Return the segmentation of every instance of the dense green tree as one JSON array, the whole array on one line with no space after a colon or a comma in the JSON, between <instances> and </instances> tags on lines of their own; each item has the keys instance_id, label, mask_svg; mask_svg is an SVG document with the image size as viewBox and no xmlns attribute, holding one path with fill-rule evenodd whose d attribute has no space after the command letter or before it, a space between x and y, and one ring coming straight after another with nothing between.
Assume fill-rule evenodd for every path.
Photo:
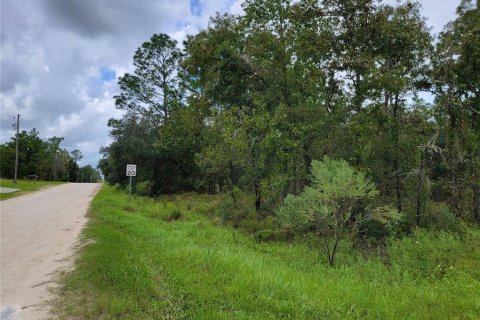
<instances>
[{"instance_id":1,"label":"dense green tree","mask_svg":"<svg viewBox=\"0 0 480 320\"><path fill-rule=\"evenodd\" d=\"M121 90L120 94L114 97L116 105L120 109L129 111L139 115L150 117L156 121L164 121L169 115L171 111L176 105L180 103L181 94L179 84L178 86L179 79L177 75L178 69L178 64L181 57L181 52L176 46L176 41L172 40L167 34L154 34L149 41L143 43L141 47L137 49L133 59L133 63L135 68L134 74L126 74L119 78L118 82Z\"/></svg>"},{"instance_id":2,"label":"dense green tree","mask_svg":"<svg viewBox=\"0 0 480 320\"><path fill-rule=\"evenodd\" d=\"M96 169L91 166L91 165L88 165L81 167L78 169L79 181L81 183L97 183L102 181L102 178L100 172Z\"/></svg>"},{"instance_id":3,"label":"dense green tree","mask_svg":"<svg viewBox=\"0 0 480 320\"><path fill-rule=\"evenodd\" d=\"M478 75L478 68L480 64L480 12L478 6L474 5L472 1L463 0L457 10L457 18L446 26L441 35L432 59L433 69L432 77L433 83L433 91L436 97L437 122L441 124L445 140L446 163L448 171L448 189L450 205L458 216L470 217L472 210L478 222L480 191L479 183L480 179L480 131L479 127L480 99L480 79Z\"/></svg>"},{"instance_id":4,"label":"dense green tree","mask_svg":"<svg viewBox=\"0 0 480 320\"><path fill-rule=\"evenodd\" d=\"M98 164L109 183L126 184L125 167L126 163L137 163L139 170L137 179L153 194L187 191L229 192L234 200L239 189L251 194L255 200L252 204L261 216L273 212L288 194L302 195L312 174L312 161L327 156L347 161L356 170L364 172L375 183L380 195L374 200L381 209L393 206L406 218L406 226L427 226L437 215L450 214L447 204L459 217L480 219L479 80L479 13L472 1L461 1L456 20L448 24L436 43L421 13L419 1L401 1L390 5L378 0L248 0L243 3L244 13L238 16L218 14L212 18L207 28L187 37L182 51L167 35L155 35L138 49L134 57L135 72L118 78L121 92L115 99L118 108L125 111L123 118L109 121L113 142L102 150L104 157ZM421 92L427 90L434 94L435 100L430 104L419 98Z\"/></svg>"},{"instance_id":5,"label":"dense green tree","mask_svg":"<svg viewBox=\"0 0 480 320\"><path fill-rule=\"evenodd\" d=\"M109 120L108 124L111 129L111 137L115 140L108 146L100 150L103 154L105 158L100 161L99 166L103 173L107 181L114 184L118 183L126 185L128 181L126 175L126 164L137 164L137 176L135 179L141 181L145 180L154 181L156 176L155 165L157 155L154 144L158 134L156 126L146 117L132 113L127 113L123 118L117 120L113 119Z\"/></svg>"},{"instance_id":6,"label":"dense green tree","mask_svg":"<svg viewBox=\"0 0 480 320\"><path fill-rule=\"evenodd\" d=\"M118 108L127 111L122 119L111 119L108 124L112 129L111 134L115 141L109 146L100 150L105 155L99 164L108 182L126 184L125 169L127 163L137 164L138 171L136 181L145 181L153 187L149 189L154 194L193 189L196 177L194 155L198 149L203 117L197 117L198 113L194 107L186 109L182 97L182 91L187 88L193 90L193 79L186 79L184 84L180 83L182 79L179 64L182 53L176 46L176 42L164 34L154 35L137 50L134 56L134 75L126 74L118 79L121 92L115 99Z\"/></svg>"},{"instance_id":7,"label":"dense green tree","mask_svg":"<svg viewBox=\"0 0 480 320\"><path fill-rule=\"evenodd\" d=\"M81 152L75 149L71 154L66 150L60 147L63 138L55 136L43 141L39 136L39 132L33 129L29 132L25 131L19 132L19 165L18 178L27 179L29 175L35 175L40 179L44 180L65 181L76 182L77 178L78 162L81 158ZM11 141L6 143L1 146L1 155L0 160L1 176L7 178L13 178L15 162L15 137Z\"/></svg>"}]
</instances>

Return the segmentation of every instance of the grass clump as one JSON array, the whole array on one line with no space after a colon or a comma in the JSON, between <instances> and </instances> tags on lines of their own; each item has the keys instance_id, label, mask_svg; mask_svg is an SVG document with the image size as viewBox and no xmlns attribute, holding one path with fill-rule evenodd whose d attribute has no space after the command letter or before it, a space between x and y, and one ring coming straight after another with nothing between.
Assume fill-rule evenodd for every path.
<instances>
[{"instance_id":1,"label":"grass clump","mask_svg":"<svg viewBox=\"0 0 480 320\"><path fill-rule=\"evenodd\" d=\"M174 221L181 219L183 215L180 210L174 210L174 211L168 214L163 217L163 220L167 222Z\"/></svg>"},{"instance_id":2,"label":"grass clump","mask_svg":"<svg viewBox=\"0 0 480 320\"><path fill-rule=\"evenodd\" d=\"M471 228L462 236L419 231L409 238L389 241L390 265L374 258L367 260L346 250L340 250L335 268L329 267L326 258L305 241L294 240L287 242L268 241L259 243L249 234L226 225L212 223L210 214L218 197L203 195L185 195L158 199L134 198L129 203L126 195L105 185L93 200L89 222L82 235L92 243L81 247L75 269L63 276L55 309L55 318L66 319L475 319L480 318L480 265L480 230ZM160 218L176 211L183 213L173 224ZM446 271L440 276L430 276L440 263ZM127 213L123 208L127 203L136 209ZM458 258L452 260L449 253ZM263 236L270 238L266 231Z\"/></svg>"}]
</instances>

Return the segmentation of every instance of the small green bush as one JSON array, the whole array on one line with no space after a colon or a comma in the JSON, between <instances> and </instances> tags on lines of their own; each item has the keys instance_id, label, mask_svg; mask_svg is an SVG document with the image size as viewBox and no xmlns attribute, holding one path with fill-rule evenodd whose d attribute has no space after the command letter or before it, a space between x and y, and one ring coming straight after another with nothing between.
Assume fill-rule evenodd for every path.
<instances>
[{"instance_id":1,"label":"small green bush","mask_svg":"<svg viewBox=\"0 0 480 320\"><path fill-rule=\"evenodd\" d=\"M335 160L325 156L322 161L312 161L312 170L313 180L311 186L306 187L300 195L288 194L284 201L284 205L279 208L277 213L280 221L284 227L293 229L300 233L314 230L321 243L321 248L328 258L330 266L334 266L334 260L341 242L355 233L357 229L352 226L352 211L358 201L375 197L378 193L373 184L363 173L353 168L344 160Z\"/></svg>"},{"instance_id":2,"label":"small green bush","mask_svg":"<svg viewBox=\"0 0 480 320\"><path fill-rule=\"evenodd\" d=\"M444 203L440 202L431 202L428 208L428 212L423 220L424 224L428 227L432 227L437 230L443 230L456 231L458 227L458 220L455 216L454 212Z\"/></svg>"},{"instance_id":3,"label":"small green bush","mask_svg":"<svg viewBox=\"0 0 480 320\"><path fill-rule=\"evenodd\" d=\"M274 230L278 229L278 225L274 217L272 216L268 216L264 218L259 219L253 215L249 215L239 222L238 227L250 233L255 233L259 231L266 230Z\"/></svg>"},{"instance_id":4,"label":"small green bush","mask_svg":"<svg viewBox=\"0 0 480 320\"><path fill-rule=\"evenodd\" d=\"M152 181L146 180L148 181L142 181L137 183L135 189L135 191L138 195L143 196L149 196L153 195L153 190L154 182Z\"/></svg>"},{"instance_id":5,"label":"small green bush","mask_svg":"<svg viewBox=\"0 0 480 320\"><path fill-rule=\"evenodd\" d=\"M290 240L293 238L293 234L288 230L284 229L278 229L274 230L268 229L264 229L266 230L261 230L255 233L254 232L254 237L257 242L262 242L281 241L285 241Z\"/></svg>"},{"instance_id":6,"label":"small green bush","mask_svg":"<svg viewBox=\"0 0 480 320\"><path fill-rule=\"evenodd\" d=\"M394 208L390 206L381 206L369 211L363 222L359 223L360 235L365 238L367 238L370 244L375 245L384 244L387 238L393 236L398 236L401 232L403 224L405 220L405 215L401 214Z\"/></svg>"},{"instance_id":7,"label":"small green bush","mask_svg":"<svg viewBox=\"0 0 480 320\"><path fill-rule=\"evenodd\" d=\"M230 193L226 193L222 195L221 200L218 205L218 213L223 222L233 225L235 227L239 227L242 221L250 218L255 216L253 201L249 201L251 198L242 193L237 190L235 193L235 201Z\"/></svg>"}]
</instances>

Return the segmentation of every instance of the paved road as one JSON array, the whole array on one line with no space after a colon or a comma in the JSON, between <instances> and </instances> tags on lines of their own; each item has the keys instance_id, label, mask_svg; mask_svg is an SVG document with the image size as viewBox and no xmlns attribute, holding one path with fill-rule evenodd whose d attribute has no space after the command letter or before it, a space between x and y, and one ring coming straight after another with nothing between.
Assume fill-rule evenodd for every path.
<instances>
[{"instance_id":1,"label":"paved road","mask_svg":"<svg viewBox=\"0 0 480 320\"><path fill-rule=\"evenodd\" d=\"M86 221L86 214L90 202L101 185L93 184L66 184L49 188L29 194L0 202L1 220L1 253L1 320L9 319L20 319L25 320L46 318L48 314L48 307L45 302L50 298L47 288L53 281L52 274L62 268L69 266L73 249L79 234Z\"/></svg>"}]
</instances>

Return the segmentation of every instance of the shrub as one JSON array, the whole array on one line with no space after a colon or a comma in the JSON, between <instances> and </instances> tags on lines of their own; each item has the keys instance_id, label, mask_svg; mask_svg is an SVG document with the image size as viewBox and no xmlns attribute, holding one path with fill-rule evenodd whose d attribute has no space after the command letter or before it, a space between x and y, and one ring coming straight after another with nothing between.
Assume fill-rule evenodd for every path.
<instances>
[{"instance_id":1,"label":"shrub","mask_svg":"<svg viewBox=\"0 0 480 320\"><path fill-rule=\"evenodd\" d=\"M254 233L254 237L257 242L261 242L280 241L284 241L292 239L293 235L289 230L283 229L277 229L273 230L269 229L265 229Z\"/></svg>"},{"instance_id":2,"label":"shrub","mask_svg":"<svg viewBox=\"0 0 480 320\"><path fill-rule=\"evenodd\" d=\"M365 177L364 173L358 171L353 168L344 160L334 160L325 156L322 162L313 160L312 167L313 183L297 196L289 194L284 201L284 205L278 209L279 219L284 226L303 232L310 230L314 231L322 244L322 250L327 255L330 266L334 265L335 256L342 240L348 237L354 231L351 220L352 210L357 201L361 199L374 197L377 193L372 183Z\"/></svg>"},{"instance_id":3,"label":"shrub","mask_svg":"<svg viewBox=\"0 0 480 320\"><path fill-rule=\"evenodd\" d=\"M254 236L255 240L258 242L266 242L275 240L275 234L273 230L267 229L266 230L262 230L255 233Z\"/></svg>"},{"instance_id":4,"label":"shrub","mask_svg":"<svg viewBox=\"0 0 480 320\"><path fill-rule=\"evenodd\" d=\"M248 219L255 216L253 204L250 197L247 196L243 193L235 189L235 197L232 197L232 193L226 193L222 195L222 198L218 206L219 215L223 223L231 223L235 227L239 227L242 221Z\"/></svg>"},{"instance_id":5,"label":"shrub","mask_svg":"<svg viewBox=\"0 0 480 320\"><path fill-rule=\"evenodd\" d=\"M154 182L152 181L146 180L148 181L142 181L137 183L135 189L137 194L141 196L149 196L153 195L153 190Z\"/></svg>"},{"instance_id":6,"label":"shrub","mask_svg":"<svg viewBox=\"0 0 480 320\"><path fill-rule=\"evenodd\" d=\"M439 202L431 202L428 208L428 212L424 220L423 220L426 225L438 230L446 230L455 231L458 225L458 221L453 212L445 203Z\"/></svg>"}]
</instances>

